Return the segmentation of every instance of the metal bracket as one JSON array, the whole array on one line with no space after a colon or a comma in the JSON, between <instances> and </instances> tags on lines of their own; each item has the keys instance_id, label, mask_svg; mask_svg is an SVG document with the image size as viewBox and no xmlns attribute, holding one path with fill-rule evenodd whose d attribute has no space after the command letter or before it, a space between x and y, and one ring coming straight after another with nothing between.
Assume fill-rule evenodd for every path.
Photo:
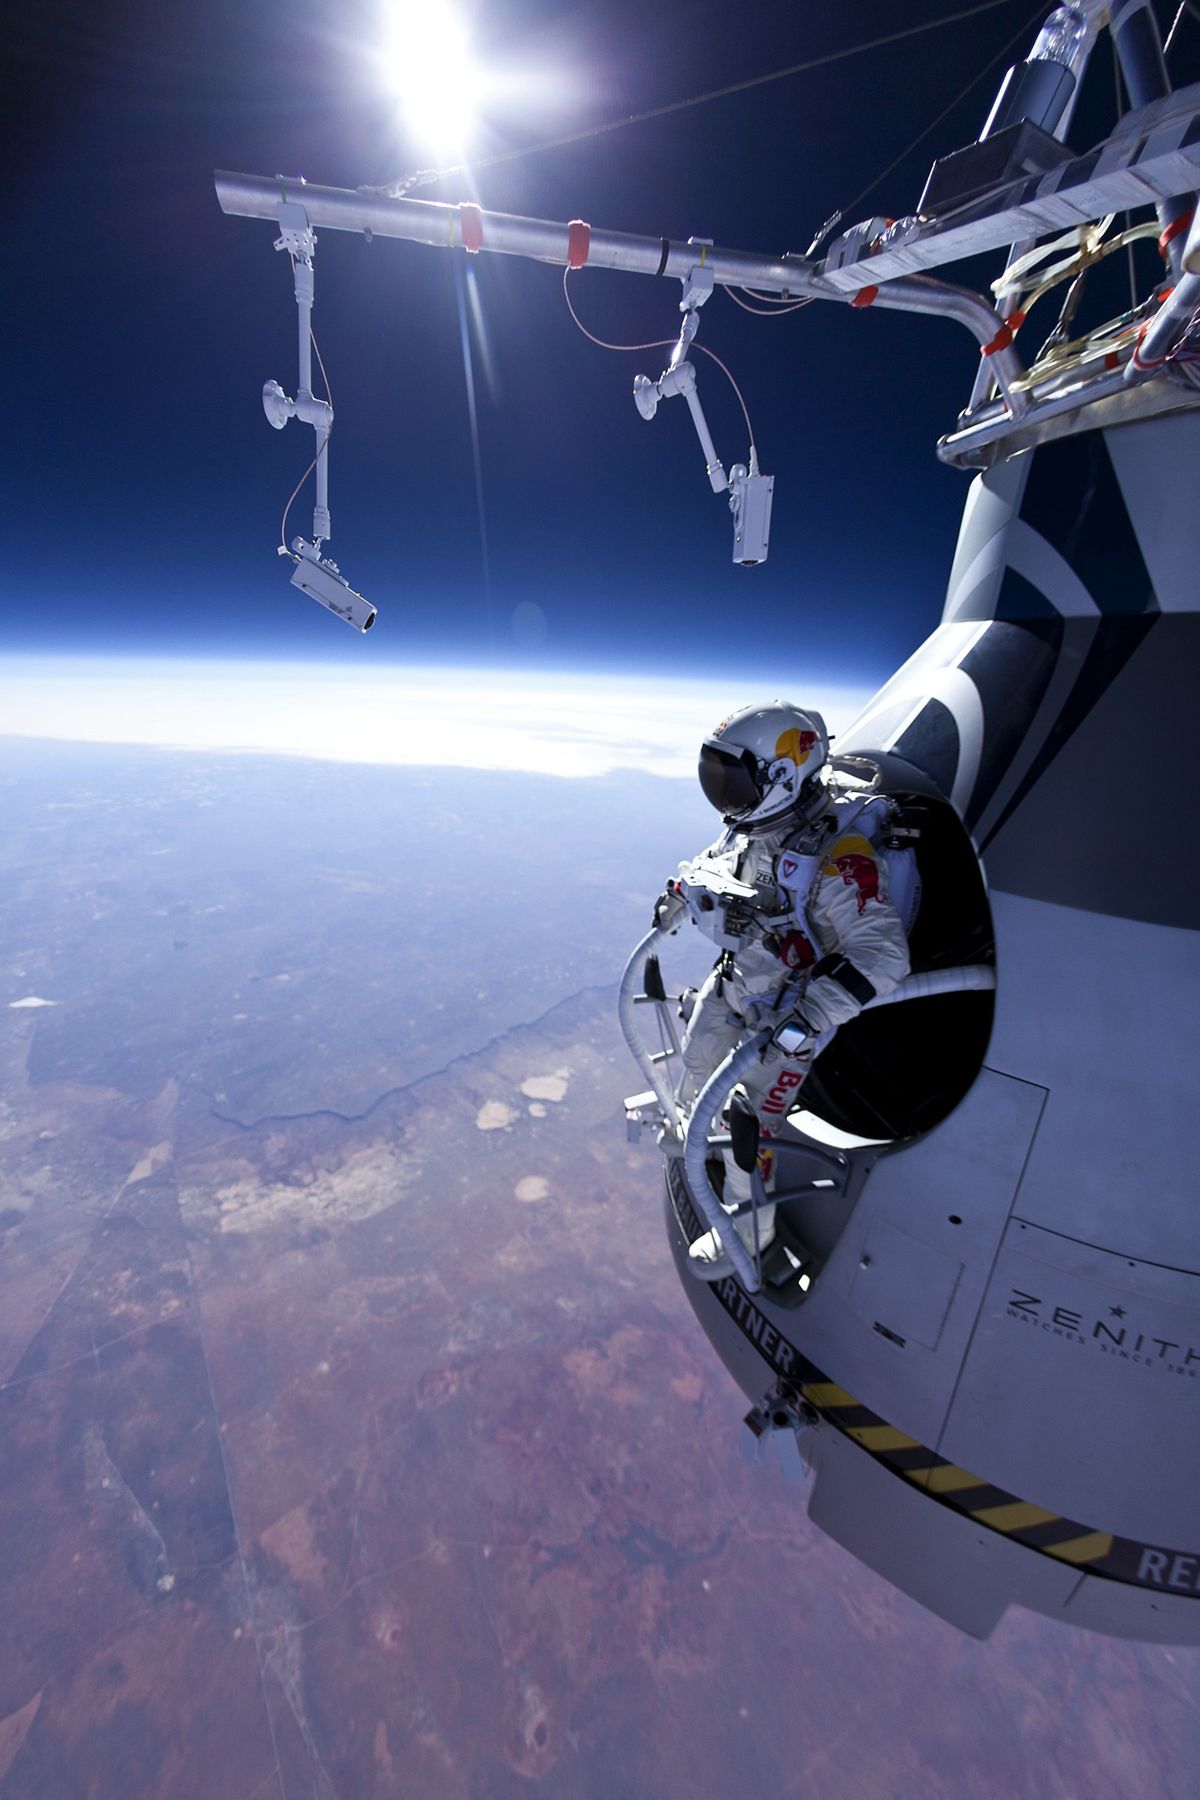
<instances>
[{"instance_id":1,"label":"metal bracket","mask_svg":"<svg viewBox=\"0 0 1200 1800\"><path fill-rule=\"evenodd\" d=\"M741 1446L742 1459L752 1465L761 1461L768 1443L774 1446L784 1480L790 1483L803 1481L808 1471L799 1449L799 1437L817 1423L817 1414L789 1389L779 1387L769 1392L744 1418Z\"/></svg>"},{"instance_id":2,"label":"metal bracket","mask_svg":"<svg viewBox=\"0 0 1200 1800\"><path fill-rule=\"evenodd\" d=\"M688 245L700 251L699 259L686 276L682 277L683 290L680 302L680 312L691 313L704 303L713 292L714 284L714 271L707 266L707 253L713 246L713 240L694 237L689 237Z\"/></svg>"},{"instance_id":3,"label":"metal bracket","mask_svg":"<svg viewBox=\"0 0 1200 1800\"><path fill-rule=\"evenodd\" d=\"M309 223L305 208L298 202L282 200L277 210L281 233L274 246L275 250L287 250L298 262L310 263L317 243L316 235Z\"/></svg>"}]
</instances>

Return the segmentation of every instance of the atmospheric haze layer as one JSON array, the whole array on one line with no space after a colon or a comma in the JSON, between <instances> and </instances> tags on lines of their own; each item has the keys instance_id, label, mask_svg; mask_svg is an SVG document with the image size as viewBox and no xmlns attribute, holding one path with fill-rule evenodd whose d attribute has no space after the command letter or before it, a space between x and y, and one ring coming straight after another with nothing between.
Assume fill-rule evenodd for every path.
<instances>
[{"instance_id":1,"label":"atmospheric haze layer","mask_svg":"<svg viewBox=\"0 0 1200 1800\"><path fill-rule=\"evenodd\" d=\"M1200 1751L1199 1654L1109 1641L1013 1609L989 1643L970 1642L888 1587L807 1524L803 1493L736 1456L743 1402L694 1322L665 1246L657 1155L625 1143L620 1100L636 1081L615 1023L615 978L664 879L716 826L692 778L696 737L755 690L569 681L562 686L400 672L357 683L275 668L71 671L7 666L0 764L5 908L0 923L0 1497L0 1798L124 1794L186 1800L553 1795L557 1798L1035 1794L1184 1800Z\"/></svg>"}]
</instances>

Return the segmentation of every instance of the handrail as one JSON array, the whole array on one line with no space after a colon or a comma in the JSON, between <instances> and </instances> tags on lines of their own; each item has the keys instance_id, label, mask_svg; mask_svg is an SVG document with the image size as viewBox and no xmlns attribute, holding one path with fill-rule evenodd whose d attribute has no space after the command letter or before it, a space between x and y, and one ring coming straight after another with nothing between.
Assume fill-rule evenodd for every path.
<instances>
[{"instance_id":1,"label":"handrail","mask_svg":"<svg viewBox=\"0 0 1200 1800\"><path fill-rule=\"evenodd\" d=\"M729 1092L758 1061L772 1034L765 1028L736 1046L711 1074L694 1103L685 1138L684 1170L689 1189L710 1227L718 1235L746 1292L759 1292L760 1286L754 1266L730 1218L713 1188L706 1169L710 1129L724 1105Z\"/></svg>"},{"instance_id":2,"label":"handrail","mask_svg":"<svg viewBox=\"0 0 1200 1800\"><path fill-rule=\"evenodd\" d=\"M628 960L621 978L618 999L618 1014L621 1030L631 1054L660 1103L665 1117L678 1134L682 1134L682 1126L675 1094L660 1065L653 1061L642 1043L635 1016L635 1001L643 985L645 964L655 945L671 933L656 925L637 945Z\"/></svg>"},{"instance_id":3,"label":"handrail","mask_svg":"<svg viewBox=\"0 0 1200 1800\"><path fill-rule=\"evenodd\" d=\"M692 1195L712 1230L717 1233L745 1290L750 1293L761 1291L755 1270L730 1217L712 1186L707 1171L710 1132L732 1088L756 1065L772 1034L765 1028L736 1046L714 1070L695 1101L688 1123L684 1143L684 1173ZM968 965L909 976L888 994L876 996L862 1011L954 992L994 990L996 983L995 969L988 965ZM817 1039L817 1055L832 1038L832 1031ZM648 945L657 932L642 943Z\"/></svg>"}]
</instances>

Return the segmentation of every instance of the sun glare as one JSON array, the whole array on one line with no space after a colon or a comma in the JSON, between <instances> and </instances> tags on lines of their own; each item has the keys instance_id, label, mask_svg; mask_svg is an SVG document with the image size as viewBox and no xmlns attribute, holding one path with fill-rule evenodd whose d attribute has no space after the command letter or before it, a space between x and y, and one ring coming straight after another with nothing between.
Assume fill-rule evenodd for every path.
<instances>
[{"instance_id":1,"label":"sun glare","mask_svg":"<svg viewBox=\"0 0 1200 1800\"><path fill-rule=\"evenodd\" d=\"M473 59L469 36L457 8L447 0L390 0L386 17L386 52L388 77L401 105L404 124L422 150L439 157L463 153L477 124L480 105L487 87L486 73Z\"/></svg>"}]
</instances>

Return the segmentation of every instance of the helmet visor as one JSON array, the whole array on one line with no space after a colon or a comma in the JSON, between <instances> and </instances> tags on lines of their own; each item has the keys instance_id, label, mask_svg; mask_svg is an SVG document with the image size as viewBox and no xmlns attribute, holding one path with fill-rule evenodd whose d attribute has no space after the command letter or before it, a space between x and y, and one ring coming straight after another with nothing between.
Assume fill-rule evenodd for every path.
<instances>
[{"instance_id":1,"label":"helmet visor","mask_svg":"<svg viewBox=\"0 0 1200 1800\"><path fill-rule=\"evenodd\" d=\"M699 760L699 781L705 797L721 814L740 814L752 808L760 801L756 761L749 750L735 751L723 745L719 740L709 739L702 744Z\"/></svg>"}]
</instances>

